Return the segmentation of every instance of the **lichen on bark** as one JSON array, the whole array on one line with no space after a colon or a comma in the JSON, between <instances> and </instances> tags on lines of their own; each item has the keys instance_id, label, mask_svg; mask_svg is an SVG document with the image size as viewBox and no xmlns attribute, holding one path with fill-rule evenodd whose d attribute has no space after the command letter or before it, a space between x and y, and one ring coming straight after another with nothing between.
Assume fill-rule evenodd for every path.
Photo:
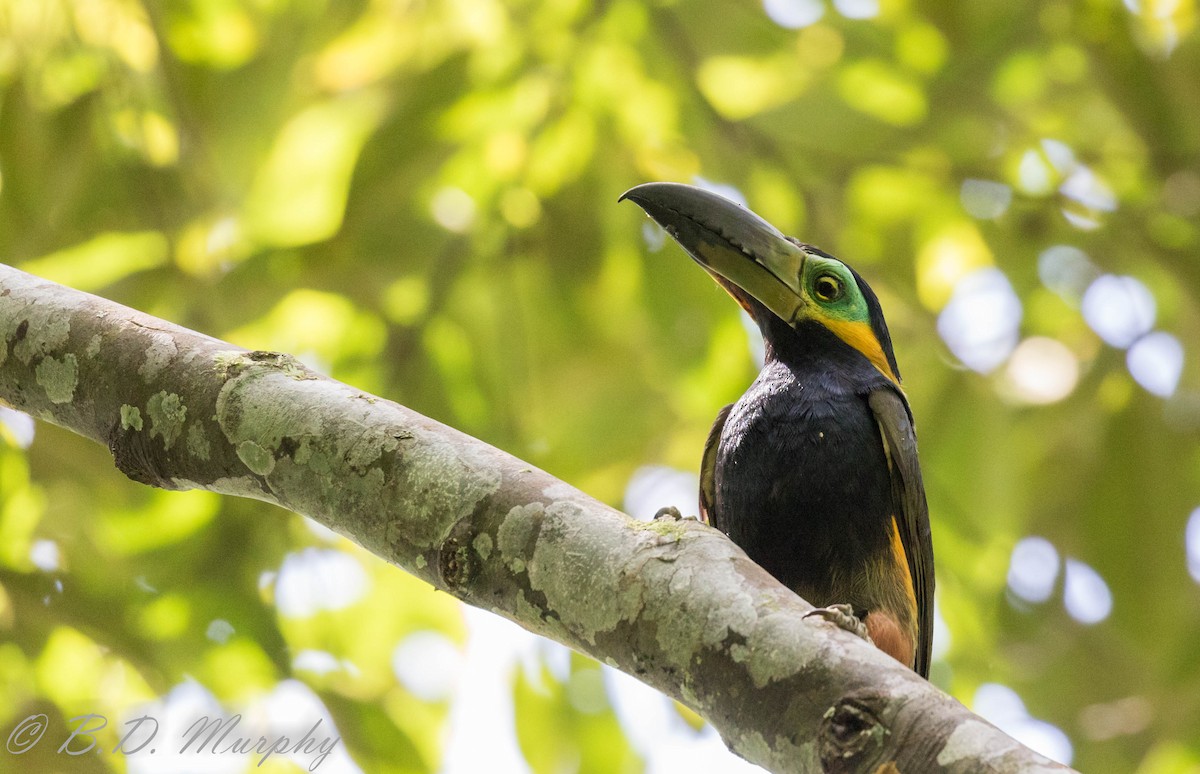
<instances>
[{"instance_id":1,"label":"lichen on bark","mask_svg":"<svg viewBox=\"0 0 1200 774\"><path fill-rule=\"evenodd\" d=\"M1066 770L1029 751L863 641L825 624L803 619L810 607L767 575L722 535L696 521L639 523L515 458L393 403L313 373L287 354L249 352L92 296L65 289L0 264L0 399L107 445L121 471L137 481L166 488L199 488L271 502L307 515L449 592L628 671L703 713L737 752L776 771L961 771L1004 772Z\"/></svg>"}]
</instances>

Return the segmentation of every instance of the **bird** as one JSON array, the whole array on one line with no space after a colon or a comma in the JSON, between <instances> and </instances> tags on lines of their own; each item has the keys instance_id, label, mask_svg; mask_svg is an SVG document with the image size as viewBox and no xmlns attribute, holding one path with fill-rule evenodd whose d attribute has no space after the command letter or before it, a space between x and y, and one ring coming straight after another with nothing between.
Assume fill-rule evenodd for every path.
<instances>
[{"instance_id":1,"label":"bird","mask_svg":"<svg viewBox=\"0 0 1200 774\"><path fill-rule=\"evenodd\" d=\"M740 399L719 411L702 451L699 500L700 518L730 537L757 564L817 608L816 613L842 627L866 635L881 650L928 679L933 625L934 561L929 518L912 415L878 297L855 269L824 251L786 235L747 208L711 191L685 184L658 182L635 186L620 196L640 206L748 313L762 333L765 353L762 370Z\"/></svg>"}]
</instances>

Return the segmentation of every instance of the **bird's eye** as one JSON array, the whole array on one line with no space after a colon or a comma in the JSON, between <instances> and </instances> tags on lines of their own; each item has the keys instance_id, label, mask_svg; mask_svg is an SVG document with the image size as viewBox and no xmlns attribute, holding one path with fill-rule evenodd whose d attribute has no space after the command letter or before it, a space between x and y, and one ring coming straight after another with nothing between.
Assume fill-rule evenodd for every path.
<instances>
[{"instance_id":1,"label":"bird's eye","mask_svg":"<svg viewBox=\"0 0 1200 774\"><path fill-rule=\"evenodd\" d=\"M831 274L822 274L816 278L813 286L814 294L820 300L827 303L836 301L842 297L843 293L843 283L839 278Z\"/></svg>"}]
</instances>

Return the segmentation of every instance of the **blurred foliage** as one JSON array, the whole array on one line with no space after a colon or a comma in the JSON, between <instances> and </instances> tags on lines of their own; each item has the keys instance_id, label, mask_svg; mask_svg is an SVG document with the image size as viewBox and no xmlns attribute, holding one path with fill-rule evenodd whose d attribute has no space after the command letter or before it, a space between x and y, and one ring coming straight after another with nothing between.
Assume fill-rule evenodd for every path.
<instances>
[{"instance_id":1,"label":"blurred foliage","mask_svg":"<svg viewBox=\"0 0 1200 774\"><path fill-rule=\"evenodd\" d=\"M592 659L572 653L570 671L565 680L559 681L550 669L544 666L532 677L526 672L518 673L514 694L518 741L534 774L552 774L565 771L577 771L583 774L639 774L642 770L641 762L621 735L620 728L609 709L601 667Z\"/></svg>"},{"instance_id":2,"label":"blurred foliage","mask_svg":"<svg viewBox=\"0 0 1200 774\"><path fill-rule=\"evenodd\" d=\"M754 378L753 345L728 298L618 194L647 179L731 185L766 219L853 262L881 295L919 427L934 528L942 620L933 680L970 705L994 682L1016 690L1030 715L1062 729L1083 771L1198 772L1200 764L1200 520L1185 547L1185 525L1200 501L1200 260L1200 57L1194 0L1096 0L984 3L901 0L768 0L764 6L697 0L444 0L166 0L0 0L0 256L6 262L248 347L286 350L340 379L401 402L507 450L616 505L639 465L694 469L712 417ZM410 633L434 630L461 644L466 633L456 604L338 539L258 502L146 490L121 478L102 449L42 424L30 446L9 415L0 449L0 729L34 712L119 714L193 679L230 709L295 676L318 695L364 771L437 771L450 699L418 695L399 678L392 651ZM640 771L590 662L575 658L566 673L513 672L517 738L533 771ZM1183 370L1159 358L1155 393L1081 311L1079 276L1132 275L1153 294L1149 325L1184 343ZM1022 361L1015 338L982 366L949 342L995 308L980 302L947 316L971 279L983 275L1020 300L1008 334L1037 342ZM1013 593L1014 545L1032 535L1052 545L1045 593ZM282 611L283 576L316 578L333 565L358 591L327 600L329 582L290 587L308 604ZM1087 625L1067 612L1074 594L1094 603L1107 592L1112 606ZM1055 281L1054 246L1075 248L1066 280ZM121 771L126 761L106 756L87 765Z\"/></svg>"}]
</instances>

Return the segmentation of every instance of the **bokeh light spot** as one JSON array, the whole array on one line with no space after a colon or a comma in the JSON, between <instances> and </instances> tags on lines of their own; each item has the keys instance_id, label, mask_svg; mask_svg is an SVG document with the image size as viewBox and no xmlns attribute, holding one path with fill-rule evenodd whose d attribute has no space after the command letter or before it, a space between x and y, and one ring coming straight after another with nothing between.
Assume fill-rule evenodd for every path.
<instances>
[{"instance_id":1,"label":"bokeh light spot","mask_svg":"<svg viewBox=\"0 0 1200 774\"><path fill-rule=\"evenodd\" d=\"M1033 404L1049 404L1062 400L1074 390L1079 378L1079 365L1075 354L1066 346L1057 340L1045 337L1030 337L1021 342L1010 358L1005 372L1008 387L1014 398L1022 402Z\"/></svg>"},{"instance_id":2,"label":"bokeh light spot","mask_svg":"<svg viewBox=\"0 0 1200 774\"><path fill-rule=\"evenodd\" d=\"M964 365L978 372L988 373L1003 363L1017 345L1019 324L1022 316L1021 302L1013 290L1006 276L998 269L986 268L964 277L957 285L949 302L938 318L938 331L950 350Z\"/></svg>"},{"instance_id":3,"label":"bokeh light spot","mask_svg":"<svg viewBox=\"0 0 1200 774\"><path fill-rule=\"evenodd\" d=\"M460 233L466 232L474 222L476 209L474 200L462 189L454 187L443 187L436 192L431 202L431 210L434 220L441 226L451 232Z\"/></svg>"},{"instance_id":4,"label":"bokeh light spot","mask_svg":"<svg viewBox=\"0 0 1200 774\"><path fill-rule=\"evenodd\" d=\"M276 579L275 590L276 605L283 616L302 618L311 616L321 611L334 611L350 606L367 592L368 578L360 563L353 557L339 550L308 548L301 551L288 554L283 561Z\"/></svg>"},{"instance_id":5,"label":"bokeh light spot","mask_svg":"<svg viewBox=\"0 0 1200 774\"><path fill-rule=\"evenodd\" d=\"M36 425L32 416L16 409L0 405L0 430L4 430L11 434L12 440L21 449L29 449L30 444L34 443L34 437Z\"/></svg>"},{"instance_id":6,"label":"bokeh light spot","mask_svg":"<svg viewBox=\"0 0 1200 774\"><path fill-rule=\"evenodd\" d=\"M309 672L316 675L324 675L341 671L342 665L336 657L327 651L312 649L303 649L292 660L292 670Z\"/></svg>"},{"instance_id":7,"label":"bokeh light spot","mask_svg":"<svg viewBox=\"0 0 1200 774\"><path fill-rule=\"evenodd\" d=\"M1116 198L1111 190L1089 167L1079 166L1070 175L1060 188L1062 194L1091 209L1108 212L1116 209L1117 203Z\"/></svg>"},{"instance_id":8,"label":"bokeh light spot","mask_svg":"<svg viewBox=\"0 0 1200 774\"><path fill-rule=\"evenodd\" d=\"M934 617L933 636L931 648L931 657L933 661L942 660L949 651L952 643L952 634L941 612L940 606L935 595L934 604Z\"/></svg>"},{"instance_id":9,"label":"bokeh light spot","mask_svg":"<svg viewBox=\"0 0 1200 774\"><path fill-rule=\"evenodd\" d=\"M1061 174L1066 174L1075 168L1077 164L1074 152L1069 145L1058 140L1050 139L1043 139L1040 144L1047 159L1056 171Z\"/></svg>"},{"instance_id":10,"label":"bokeh light spot","mask_svg":"<svg viewBox=\"0 0 1200 774\"><path fill-rule=\"evenodd\" d=\"M960 188L960 200L964 209L973 217L980 219L996 219L1006 212L1011 203L1012 197L1012 190L1008 185L995 181L976 179L965 179Z\"/></svg>"},{"instance_id":11,"label":"bokeh light spot","mask_svg":"<svg viewBox=\"0 0 1200 774\"><path fill-rule=\"evenodd\" d=\"M1101 622L1111 614L1113 600L1108 585L1097 571L1081 561L1068 558L1065 565L1064 605L1069 615L1080 623L1091 625Z\"/></svg>"},{"instance_id":12,"label":"bokeh light spot","mask_svg":"<svg viewBox=\"0 0 1200 774\"><path fill-rule=\"evenodd\" d=\"M1024 192L1031 195L1043 195L1048 193L1053 189L1054 181L1054 172L1043 155L1036 150L1026 150L1022 156L1017 168L1017 183Z\"/></svg>"},{"instance_id":13,"label":"bokeh light spot","mask_svg":"<svg viewBox=\"0 0 1200 774\"><path fill-rule=\"evenodd\" d=\"M1067 245L1054 245L1044 250L1038 257L1038 275L1043 284L1061 297L1070 300L1078 300L1099 273L1086 254L1079 248Z\"/></svg>"},{"instance_id":14,"label":"bokeh light spot","mask_svg":"<svg viewBox=\"0 0 1200 774\"><path fill-rule=\"evenodd\" d=\"M1073 747L1068 736L1060 729L1051 724L1033 717L1029 714L1020 696L1009 687L995 683L986 683L977 688L972 705L974 711L1020 742L1047 757L1069 766L1073 757Z\"/></svg>"},{"instance_id":15,"label":"bokeh light spot","mask_svg":"<svg viewBox=\"0 0 1200 774\"><path fill-rule=\"evenodd\" d=\"M1073 746L1068 735L1056 726L1045 721L1033 718L1028 718L1011 731L1011 735L1033 750L1065 765L1070 765L1073 758Z\"/></svg>"},{"instance_id":16,"label":"bokeh light spot","mask_svg":"<svg viewBox=\"0 0 1200 774\"><path fill-rule=\"evenodd\" d=\"M993 683L984 683L977 690L972 704L974 711L1002 727L1007 723L1027 716L1027 711L1021 698L1016 692L1004 685Z\"/></svg>"},{"instance_id":17,"label":"bokeh light spot","mask_svg":"<svg viewBox=\"0 0 1200 774\"><path fill-rule=\"evenodd\" d=\"M624 511L637 519L651 520L660 508L674 505L684 516L696 514L699 485L698 475L665 466L643 466L635 471L626 488L624 500Z\"/></svg>"},{"instance_id":18,"label":"bokeh light spot","mask_svg":"<svg viewBox=\"0 0 1200 774\"><path fill-rule=\"evenodd\" d=\"M1196 582L1200 584L1200 506L1192 511L1185 529L1185 540L1187 564L1189 573Z\"/></svg>"},{"instance_id":19,"label":"bokeh light spot","mask_svg":"<svg viewBox=\"0 0 1200 774\"><path fill-rule=\"evenodd\" d=\"M1117 199L1110 187L1090 168L1081 164L1074 164L1070 169L1069 175L1059 189L1066 201L1060 211L1071 225L1082 230L1094 230L1102 224L1101 215L1117 209Z\"/></svg>"},{"instance_id":20,"label":"bokeh light spot","mask_svg":"<svg viewBox=\"0 0 1200 774\"><path fill-rule=\"evenodd\" d=\"M692 181L696 186L717 194L744 207L748 207L748 203L745 196L737 187L727 184L717 183L708 179L699 176L695 176Z\"/></svg>"},{"instance_id":21,"label":"bokeh light spot","mask_svg":"<svg viewBox=\"0 0 1200 774\"><path fill-rule=\"evenodd\" d=\"M993 255L978 229L972 222L963 220L945 228L921 245L917 258L917 271L918 293L923 304L930 310L941 310L949 301L958 288L960 282L976 271L989 267L993 264Z\"/></svg>"},{"instance_id":22,"label":"bokeh light spot","mask_svg":"<svg viewBox=\"0 0 1200 774\"><path fill-rule=\"evenodd\" d=\"M817 21L824 15L825 8L822 0L763 0L764 9L769 18L780 26L789 29L797 29L811 25Z\"/></svg>"},{"instance_id":23,"label":"bokeh light spot","mask_svg":"<svg viewBox=\"0 0 1200 774\"><path fill-rule=\"evenodd\" d=\"M1125 348L1150 331L1154 324L1156 315L1156 304L1153 295L1145 285L1133 277L1106 274L1099 277L1086 289L1082 301L1082 313L1089 326L1106 342L1114 347Z\"/></svg>"},{"instance_id":24,"label":"bokeh light spot","mask_svg":"<svg viewBox=\"0 0 1200 774\"><path fill-rule=\"evenodd\" d=\"M1139 733L1149 727L1154 718L1154 706L1146 697L1134 695L1108 702L1088 705L1079 712L1079 724L1086 736L1092 740L1104 741L1122 736Z\"/></svg>"},{"instance_id":25,"label":"bokeh light spot","mask_svg":"<svg viewBox=\"0 0 1200 774\"><path fill-rule=\"evenodd\" d=\"M430 631L420 631L408 636L394 649L391 661L393 672L404 687L415 696L425 701L441 701L450 697L455 690L462 663L462 653L459 647L446 637L438 633Z\"/></svg>"},{"instance_id":26,"label":"bokeh light spot","mask_svg":"<svg viewBox=\"0 0 1200 774\"><path fill-rule=\"evenodd\" d=\"M846 18L855 19L866 19L873 18L879 15L880 9L879 0L834 0L834 5L840 14Z\"/></svg>"},{"instance_id":27,"label":"bokeh light spot","mask_svg":"<svg viewBox=\"0 0 1200 774\"><path fill-rule=\"evenodd\" d=\"M667 233L657 224L647 219L642 225L642 236L647 248L651 252L658 252L665 246Z\"/></svg>"},{"instance_id":28,"label":"bokeh light spot","mask_svg":"<svg viewBox=\"0 0 1200 774\"><path fill-rule=\"evenodd\" d=\"M230 622L224 619L213 619L206 629L206 638L213 642L221 644L226 643L236 631Z\"/></svg>"},{"instance_id":29,"label":"bokeh light spot","mask_svg":"<svg viewBox=\"0 0 1200 774\"><path fill-rule=\"evenodd\" d=\"M502 215L508 223L517 228L526 228L537 222L541 215L541 204L536 195L527 188L520 187L506 191L500 201L500 210Z\"/></svg>"},{"instance_id":30,"label":"bokeh light spot","mask_svg":"<svg viewBox=\"0 0 1200 774\"><path fill-rule=\"evenodd\" d=\"M1135 380L1150 393L1163 397L1168 397L1174 394L1183 370L1184 362L1184 350L1178 339L1168 333L1157 331L1145 335L1132 344L1128 350L1126 359L1128 369Z\"/></svg>"},{"instance_id":31,"label":"bokeh light spot","mask_svg":"<svg viewBox=\"0 0 1200 774\"><path fill-rule=\"evenodd\" d=\"M1026 601L1036 603L1045 602L1052 594L1059 570L1059 555L1053 544L1044 538L1036 536L1022 538L1014 547L1007 576L1008 588L1017 596Z\"/></svg>"},{"instance_id":32,"label":"bokeh light spot","mask_svg":"<svg viewBox=\"0 0 1200 774\"><path fill-rule=\"evenodd\" d=\"M58 570L60 566L61 558L59 546L55 541L43 539L34 542L30 549L30 561L43 572L52 572Z\"/></svg>"}]
</instances>

